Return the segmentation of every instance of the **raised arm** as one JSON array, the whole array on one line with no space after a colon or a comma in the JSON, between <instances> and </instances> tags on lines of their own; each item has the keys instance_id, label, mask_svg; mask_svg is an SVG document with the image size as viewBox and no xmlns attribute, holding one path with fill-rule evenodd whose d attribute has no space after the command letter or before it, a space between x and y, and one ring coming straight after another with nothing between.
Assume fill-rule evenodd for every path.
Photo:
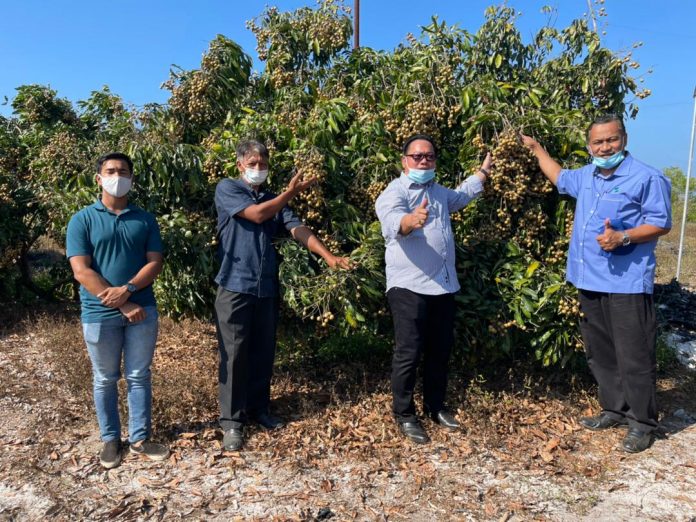
<instances>
[{"instance_id":1,"label":"raised arm","mask_svg":"<svg viewBox=\"0 0 696 522\"><path fill-rule=\"evenodd\" d=\"M522 144L530 150L535 156L544 175L555 185L557 184L558 177L562 169L561 165L553 159L543 147L534 139L528 136L521 134Z\"/></svg>"},{"instance_id":2,"label":"raised arm","mask_svg":"<svg viewBox=\"0 0 696 522\"><path fill-rule=\"evenodd\" d=\"M243 218L258 224L263 223L274 216L295 196L308 188L317 181L315 177L307 180L302 180L302 173L297 173L291 180L287 188L284 192L272 199L258 204L253 204L240 211L237 215Z\"/></svg>"}]
</instances>

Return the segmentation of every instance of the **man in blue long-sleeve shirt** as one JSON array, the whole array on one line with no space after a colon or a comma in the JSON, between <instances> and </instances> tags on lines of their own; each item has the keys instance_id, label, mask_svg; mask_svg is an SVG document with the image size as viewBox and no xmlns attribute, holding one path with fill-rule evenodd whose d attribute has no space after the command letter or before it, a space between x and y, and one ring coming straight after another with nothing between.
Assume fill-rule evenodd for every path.
<instances>
[{"instance_id":1,"label":"man in blue long-sleeve shirt","mask_svg":"<svg viewBox=\"0 0 696 522\"><path fill-rule=\"evenodd\" d=\"M411 137L404 143L402 161L403 171L399 177L392 181L376 201L376 210L386 242L387 296L394 320L395 344L392 366L393 413L403 434L415 443L427 443L429 439L416 414L413 396L419 359L422 353L424 358L423 396L425 413L441 426L451 429L459 429L459 422L446 410L445 401L449 355L454 341L455 293L460 289L455 268L455 248L450 213L458 211L480 194L491 164L491 156L487 156L478 172L467 179L453 191L434 182L437 153L434 141L430 136L418 134Z\"/></svg>"}]
</instances>

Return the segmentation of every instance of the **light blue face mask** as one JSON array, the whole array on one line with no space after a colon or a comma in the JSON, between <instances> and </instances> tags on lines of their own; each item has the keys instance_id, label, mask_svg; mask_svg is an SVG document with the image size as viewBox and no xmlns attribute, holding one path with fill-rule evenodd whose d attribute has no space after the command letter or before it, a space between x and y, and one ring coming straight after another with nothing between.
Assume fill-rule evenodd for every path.
<instances>
[{"instance_id":1,"label":"light blue face mask","mask_svg":"<svg viewBox=\"0 0 696 522\"><path fill-rule=\"evenodd\" d=\"M621 151L607 158L593 156L592 163L596 166L600 168L609 170L614 168L618 166L625 158L625 151Z\"/></svg>"},{"instance_id":2,"label":"light blue face mask","mask_svg":"<svg viewBox=\"0 0 696 522\"><path fill-rule=\"evenodd\" d=\"M425 184L434 179L435 175L435 169L409 169L409 173L406 175L414 182L420 184Z\"/></svg>"}]
</instances>

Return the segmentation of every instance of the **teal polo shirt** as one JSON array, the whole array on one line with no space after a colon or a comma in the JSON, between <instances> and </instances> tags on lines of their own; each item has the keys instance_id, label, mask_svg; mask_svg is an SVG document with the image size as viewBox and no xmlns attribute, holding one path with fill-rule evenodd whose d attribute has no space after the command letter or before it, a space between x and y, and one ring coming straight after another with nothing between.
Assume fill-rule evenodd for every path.
<instances>
[{"instance_id":1,"label":"teal polo shirt","mask_svg":"<svg viewBox=\"0 0 696 522\"><path fill-rule=\"evenodd\" d=\"M92 258L91 267L113 287L124 286L147 263L146 252L162 252L162 244L159 228L153 215L134 205L129 205L117 215L105 207L100 200L74 214L68 224L66 240L66 254L68 258L88 255ZM122 317L119 310L102 305L100 299L90 293L81 285L80 290L82 316L82 322L87 323L101 322L113 318ZM144 307L156 305L152 284L130 295L129 301Z\"/></svg>"}]
</instances>

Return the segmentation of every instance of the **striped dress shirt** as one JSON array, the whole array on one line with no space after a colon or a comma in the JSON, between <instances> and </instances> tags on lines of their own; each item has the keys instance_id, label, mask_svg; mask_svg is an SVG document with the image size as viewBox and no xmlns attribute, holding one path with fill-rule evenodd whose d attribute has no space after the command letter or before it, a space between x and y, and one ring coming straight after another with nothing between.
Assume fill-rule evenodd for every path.
<instances>
[{"instance_id":1,"label":"striped dress shirt","mask_svg":"<svg viewBox=\"0 0 696 522\"><path fill-rule=\"evenodd\" d=\"M432 181L425 184L414 183L403 172L400 177L393 180L376 200L376 211L386 243L385 255L387 288L404 288L419 294L438 295L457 292L460 288L455 267L455 247L450 214L461 209L483 192L483 182L476 176L469 177L454 190L442 186ZM413 230L409 235L402 235L399 231L402 218L416 209L425 196L427 200L428 216L423 228Z\"/></svg>"}]
</instances>

